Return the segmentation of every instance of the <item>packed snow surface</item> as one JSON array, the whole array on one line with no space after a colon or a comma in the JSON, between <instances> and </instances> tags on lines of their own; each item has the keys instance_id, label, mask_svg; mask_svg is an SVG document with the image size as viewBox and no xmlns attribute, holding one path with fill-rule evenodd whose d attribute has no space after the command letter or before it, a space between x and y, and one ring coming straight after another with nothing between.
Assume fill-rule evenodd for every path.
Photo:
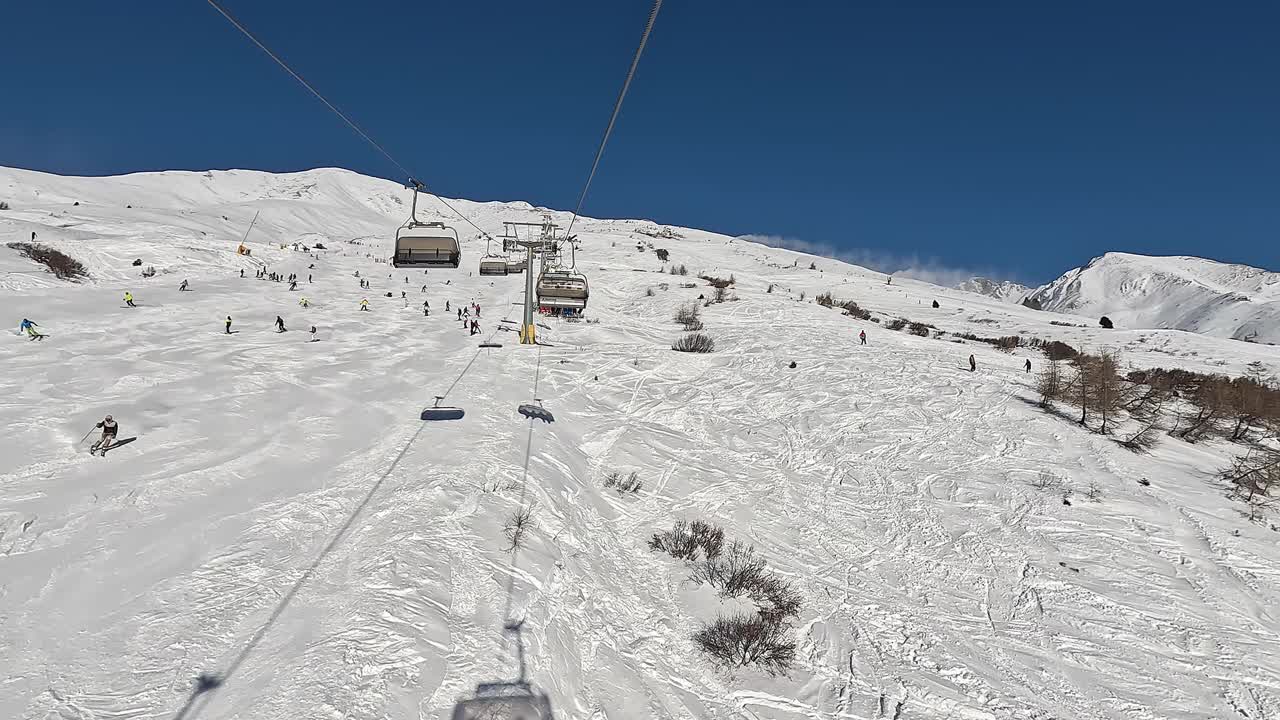
<instances>
[{"instance_id":1,"label":"packed snow surface","mask_svg":"<svg viewBox=\"0 0 1280 720\"><path fill-rule=\"evenodd\" d=\"M1041 303L1042 310L1076 314L1091 318L1095 322L1105 314L1120 328L1173 328L1219 337L1267 343L1280 343L1280 274L1253 267L1185 256L1155 257L1113 252L1097 257L1084 267L1073 269L1056 280L1031 292L1028 297Z\"/></svg>"},{"instance_id":2,"label":"packed snow surface","mask_svg":"<svg viewBox=\"0 0 1280 720\"><path fill-rule=\"evenodd\" d=\"M396 184L333 169L283 175L238 171L71 178L0 169L0 239L43 241L84 261L92 278L67 284L0 246L0 303L12 328L29 317L50 335L41 342L10 334L0 350L0 717L38 719L441 718L478 683L513 678L518 667L503 617L522 619L529 675L563 718L689 718L1254 720L1280 717L1280 535L1245 519L1212 478L1234 447L1166 440L1142 456L1034 407L1029 354L890 331L812 302L824 290L874 312L986 336L1023 333L1091 348L1121 348L1127 363L1239 374L1252 361L1280 368L1277 348L1175 331L1062 326L1063 317L840 263L682 227L668 238L636 233L653 222L582 219L577 267L591 277L588 322L543 321L542 346L520 346L499 320L518 317L523 278L476 275L486 243L461 222L465 258L460 270L392 271L382 262L409 198ZM701 623L733 606L689 582L686 567L645 547L651 533L697 517L722 525L728 538L749 541L802 593L796 665L788 677L714 667L689 638ZM712 291L696 274L735 278L730 301L702 310L716 353L673 353L675 308ZM458 208L491 233L505 220L538 221L542 212L526 204L457 202ZM80 439L108 412L135 442L95 458ZM524 499L533 509L524 549L512 559L502 528ZM417 418L437 394L467 414L456 422L423 423ZM470 337L444 303L482 305L482 335ZM602 486L610 472L637 472L644 488L624 496ZM254 276L261 264L304 279L298 291ZM539 397L555 423L526 420L516 408ZM233 252L256 212L249 259ZM663 274L658 247L690 276ZM1032 486L1042 470L1062 479L1058 490ZM144 280L135 258L158 271ZM295 240L328 250L293 251Z\"/></svg>"}]
</instances>

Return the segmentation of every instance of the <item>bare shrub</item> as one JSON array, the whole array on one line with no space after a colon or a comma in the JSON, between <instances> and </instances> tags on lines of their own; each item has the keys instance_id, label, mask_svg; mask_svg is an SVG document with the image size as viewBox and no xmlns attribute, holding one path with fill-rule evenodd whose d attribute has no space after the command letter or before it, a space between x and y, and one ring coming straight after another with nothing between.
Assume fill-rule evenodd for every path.
<instances>
[{"instance_id":1,"label":"bare shrub","mask_svg":"<svg viewBox=\"0 0 1280 720\"><path fill-rule=\"evenodd\" d=\"M713 288L720 289L726 288L734 284L737 281L731 276L730 280L707 275L700 275L699 277L709 283Z\"/></svg>"},{"instance_id":2,"label":"bare shrub","mask_svg":"<svg viewBox=\"0 0 1280 720\"><path fill-rule=\"evenodd\" d=\"M930 326L919 322L911 322L909 328L911 333L923 337L928 337L930 333Z\"/></svg>"},{"instance_id":3,"label":"bare shrub","mask_svg":"<svg viewBox=\"0 0 1280 720\"><path fill-rule=\"evenodd\" d=\"M773 291L775 286L773 283L770 283L767 288L766 293L771 295Z\"/></svg>"},{"instance_id":4,"label":"bare shrub","mask_svg":"<svg viewBox=\"0 0 1280 720\"><path fill-rule=\"evenodd\" d=\"M706 583L718 588L722 597L740 597L749 593L766 571L764 560L756 554L754 546L735 540L729 545L728 549L717 558L711 559L696 570L693 580Z\"/></svg>"},{"instance_id":5,"label":"bare shrub","mask_svg":"<svg viewBox=\"0 0 1280 720\"><path fill-rule=\"evenodd\" d=\"M727 299L727 291L725 287L715 286L712 298L708 300L707 305L722 303Z\"/></svg>"},{"instance_id":6,"label":"bare shrub","mask_svg":"<svg viewBox=\"0 0 1280 720\"><path fill-rule=\"evenodd\" d=\"M896 318L886 323L887 329L897 331L902 329L908 325L908 321L902 318Z\"/></svg>"},{"instance_id":7,"label":"bare shrub","mask_svg":"<svg viewBox=\"0 0 1280 720\"><path fill-rule=\"evenodd\" d=\"M692 562L698 559L699 546L693 537L688 531L688 524L684 521L677 521L671 530L653 534L648 543L649 550L656 552L664 552L675 558Z\"/></svg>"},{"instance_id":8,"label":"bare shrub","mask_svg":"<svg viewBox=\"0 0 1280 720\"><path fill-rule=\"evenodd\" d=\"M10 208L9 204L7 202L1 201L0 202L0 211L9 210Z\"/></svg>"},{"instance_id":9,"label":"bare shrub","mask_svg":"<svg viewBox=\"0 0 1280 720\"><path fill-rule=\"evenodd\" d=\"M803 302L806 298L806 292L802 291L799 296L799 300Z\"/></svg>"},{"instance_id":10,"label":"bare shrub","mask_svg":"<svg viewBox=\"0 0 1280 720\"><path fill-rule=\"evenodd\" d=\"M819 305L825 307L834 307L835 301L831 293L828 291L815 296L815 302Z\"/></svg>"},{"instance_id":11,"label":"bare shrub","mask_svg":"<svg viewBox=\"0 0 1280 720\"><path fill-rule=\"evenodd\" d=\"M700 308L698 303L694 302L690 302L680 307L677 311L674 317L675 322L682 324L685 330L690 331L702 330L703 325L700 319Z\"/></svg>"},{"instance_id":12,"label":"bare shrub","mask_svg":"<svg viewBox=\"0 0 1280 720\"><path fill-rule=\"evenodd\" d=\"M716 560L722 552L724 534L721 528L701 520L696 520L691 523L682 520L674 523L671 530L653 534L648 544L650 550L663 552L692 564L704 559Z\"/></svg>"},{"instance_id":13,"label":"bare shrub","mask_svg":"<svg viewBox=\"0 0 1280 720\"><path fill-rule=\"evenodd\" d=\"M1056 491L1063 488L1064 482L1062 478L1048 471L1042 470L1036 476L1030 483L1033 488L1044 491Z\"/></svg>"},{"instance_id":14,"label":"bare shrub","mask_svg":"<svg viewBox=\"0 0 1280 720\"><path fill-rule=\"evenodd\" d=\"M1069 360L1079 354L1077 350L1068 344L1055 340L1044 343L1041 348L1045 355L1051 360Z\"/></svg>"},{"instance_id":15,"label":"bare shrub","mask_svg":"<svg viewBox=\"0 0 1280 720\"><path fill-rule=\"evenodd\" d=\"M668 261L669 257L669 251L665 249L655 249L655 254L660 261L664 262Z\"/></svg>"},{"instance_id":16,"label":"bare shrub","mask_svg":"<svg viewBox=\"0 0 1280 720\"><path fill-rule=\"evenodd\" d=\"M798 616L802 601L800 593L793 588L791 584L782 577L773 572L763 572L748 593L756 605L757 611L763 618L781 622Z\"/></svg>"},{"instance_id":17,"label":"bare shrub","mask_svg":"<svg viewBox=\"0 0 1280 720\"><path fill-rule=\"evenodd\" d=\"M504 527L504 534L509 544L506 550L512 550L523 547L524 536L531 526L532 506L524 506L513 511L509 517Z\"/></svg>"},{"instance_id":18,"label":"bare shrub","mask_svg":"<svg viewBox=\"0 0 1280 720\"><path fill-rule=\"evenodd\" d=\"M772 676L787 673L795 662L796 642L790 637L787 627L779 622L758 616L741 613L727 616L721 616L695 633L693 639L696 644L716 661L730 667L758 666Z\"/></svg>"},{"instance_id":19,"label":"bare shrub","mask_svg":"<svg viewBox=\"0 0 1280 720\"><path fill-rule=\"evenodd\" d=\"M15 250L22 256L42 264L59 279L74 281L87 276L88 272L84 265L78 261L55 249L38 243L12 242L6 246Z\"/></svg>"},{"instance_id":20,"label":"bare shrub","mask_svg":"<svg viewBox=\"0 0 1280 720\"><path fill-rule=\"evenodd\" d=\"M632 472L625 476L616 471L609 474L604 481L604 487L616 490L619 494L636 493L642 488L642 483L639 481L637 472Z\"/></svg>"},{"instance_id":21,"label":"bare shrub","mask_svg":"<svg viewBox=\"0 0 1280 720\"><path fill-rule=\"evenodd\" d=\"M840 307L844 308L844 314L862 320L867 320L871 319L871 314L868 310L862 309L855 301L849 300L838 303Z\"/></svg>"},{"instance_id":22,"label":"bare shrub","mask_svg":"<svg viewBox=\"0 0 1280 720\"><path fill-rule=\"evenodd\" d=\"M709 353L714 351L715 347L714 341L712 337L704 333L695 332L682 336L673 343L672 349L680 352Z\"/></svg>"},{"instance_id":23,"label":"bare shrub","mask_svg":"<svg viewBox=\"0 0 1280 720\"><path fill-rule=\"evenodd\" d=\"M1085 494L1086 498L1093 502L1100 502L1102 495L1101 487L1098 484L1096 480L1091 480Z\"/></svg>"},{"instance_id":24,"label":"bare shrub","mask_svg":"<svg viewBox=\"0 0 1280 720\"><path fill-rule=\"evenodd\" d=\"M648 297L652 297L656 294L653 288L651 287L650 287L646 289L645 295Z\"/></svg>"},{"instance_id":25,"label":"bare shrub","mask_svg":"<svg viewBox=\"0 0 1280 720\"><path fill-rule=\"evenodd\" d=\"M817 270L816 262L811 262L810 266L809 267L810 270Z\"/></svg>"}]
</instances>

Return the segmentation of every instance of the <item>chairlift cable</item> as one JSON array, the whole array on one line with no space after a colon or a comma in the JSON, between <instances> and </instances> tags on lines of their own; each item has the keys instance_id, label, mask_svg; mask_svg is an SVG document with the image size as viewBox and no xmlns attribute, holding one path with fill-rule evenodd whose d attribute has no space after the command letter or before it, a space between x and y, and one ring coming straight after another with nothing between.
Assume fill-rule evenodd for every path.
<instances>
[{"instance_id":1,"label":"chairlift cable","mask_svg":"<svg viewBox=\"0 0 1280 720\"><path fill-rule=\"evenodd\" d=\"M637 67L650 35L663 0L655 0L645 27L624 82L617 98L609 121L596 153L590 172L579 197L576 208L566 231L566 236L572 232L573 226L581 211L587 194L620 111L622 105L636 71Z\"/></svg>"},{"instance_id":2,"label":"chairlift cable","mask_svg":"<svg viewBox=\"0 0 1280 720\"><path fill-rule=\"evenodd\" d=\"M348 116L339 109L281 58L277 55L215 0L206 0L210 5L260 49L349 126L355 132L404 174L411 184L421 185L414 173L401 163ZM469 224L487 238L487 233L443 198L422 188L424 193L432 196L460 218Z\"/></svg>"}]
</instances>

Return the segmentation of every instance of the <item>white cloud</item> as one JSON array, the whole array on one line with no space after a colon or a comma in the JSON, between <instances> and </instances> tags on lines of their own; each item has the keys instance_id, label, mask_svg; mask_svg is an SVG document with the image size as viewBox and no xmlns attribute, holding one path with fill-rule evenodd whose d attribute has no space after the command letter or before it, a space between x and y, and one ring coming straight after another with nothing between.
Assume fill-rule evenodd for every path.
<instances>
[{"instance_id":1,"label":"white cloud","mask_svg":"<svg viewBox=\"0 0 1280 720\"><path fill-rule=\"evenodd\" d=\"M936 258L922 258L915 253L902 255L864 248L838 248L827 244L815 243L788 236L749 234L738 236L740 240L758 243L766 246L791 250L831 258L888 274L915 279L947 287L953 287L973 277L985 277L995 279L1004 279L991 272L945 265Z\"/></svg>"}]
</instances>

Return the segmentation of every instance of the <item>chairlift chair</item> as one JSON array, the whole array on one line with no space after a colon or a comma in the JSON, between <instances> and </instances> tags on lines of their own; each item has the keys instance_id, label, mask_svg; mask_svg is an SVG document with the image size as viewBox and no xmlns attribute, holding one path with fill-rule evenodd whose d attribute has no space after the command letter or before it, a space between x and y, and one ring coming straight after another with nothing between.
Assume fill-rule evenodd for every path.
<instances>
[{"instance_id":1,"label":"chairlift chair","mask_svg":"<svg viewBox=\"0 0 1280 720\"><path fill-rule=\"evenodd\" d=\"M504 277L508 272L507 268L508 258L504 255L498 254L491 252L488 242L486 244L486 254L481 260L479 266L479 274L483 276L503 275Z\"/></svg>"},{"instance_id":2,"label":"chairlift chair","mask_svg":"<svg viewBox=\"0 0 1280 720\"><path fill-rule=\"evenodd\" d=\"M569 270L553 269L555 270L544 270L539 276L536 288L539 307L549 309L583 311L587 306L589 295L589 288L586 276L580 273Z\"/></svg>"},{"instance_id":3,"label":"chairlift chair","mask_svg":"<svg viewBox=\"0 0 1280 720\"><path fill-rule=\"evenodd\" d=\"M504 276L508 274L508 265L507 258L500 256L487 256L480 261L479 270L479 274L483 276L488 275L502 275Z\"/></svg>"},{"instance_id":4,"label":"chairlift chair","mask_svg":"<svg viewBox=\"0 0 1280 720\"><path fill-rule=\"evenodd\" d=\"M392 265L397 268L443 267L456 268L460 266L461 254L459 237L455 229L439 221L421 222L416 217L416 205L418 193L422 187L421 183L411 179L413 198L410 219L397 230Z\"/></svg>"}]
</instances>

